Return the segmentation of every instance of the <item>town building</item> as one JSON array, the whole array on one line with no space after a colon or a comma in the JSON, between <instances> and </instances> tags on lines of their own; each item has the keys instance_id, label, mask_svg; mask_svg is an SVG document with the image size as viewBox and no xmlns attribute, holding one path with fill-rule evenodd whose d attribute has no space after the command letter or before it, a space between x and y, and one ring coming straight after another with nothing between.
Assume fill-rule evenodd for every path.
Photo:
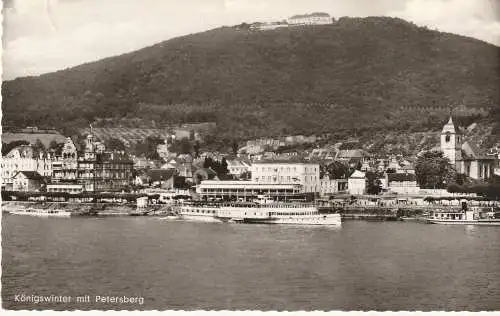
<instances>
[{"instance_id":1,"label":"town building","mask_svg":"<svg viewBox=\"0 0 500 316\"><path fill-rule=\"evenodd\" d=\"M252 164L251 171L253 181L258 183L279 184L300 184L302 187L303 193L320 192L320 168L318 163L287 161L257 161Z\"/></svg>"},{"instance_id":2,"label":"town building","mask_svg":"<svg viewBox=\"0 0 500 316\"><path fill-rule=\"evenodd\" d=\"M2 156L1 166L2 190L13 190L14 176L21 171L32 171L36 172L43 177L50 177L52 173L52 157L50 153L36 153L31 145L22 145L14 148L3 157Z\"/></svg>"},{"instance_id":3,"label":"town building","mask_svg":"<svg viewBox=\"0 0 500 316\"><path fill-rule=\"evenodd\" d=\"M456 129L451 116L449 120L443 128L441 135L440 149L445 157L449 159L451 164L455 167L456 171L473 179L480 180L487 180L493 175L496 161L494 157L490 156L471 141L465 141L459 130Z\"/></svg>"},{"instance_id":4,"label":"town building","mask_svg":"<svg viewBox=\"0 0 500 316\"><path fill-rule=\"evenodd\" d=\"M320 181L320 192L319 192L321 197L324 197L338 193L347 191L348 184L348 180L346 179L332 179L327 175L325 175Z\"/></svg>"},{"instance_id":5,"label":"town building","mask_svg":"<svg viewBox=\"0 0 500 316\"><path fill-rule=\"evenodd\" d=\"M335 159L336 160L341 161L347 163L352 167L355 167L359 165L362 166L364 162L368 162L370 159L370 155L365 151L361 149L342 149L337 152Z\"/></svg>"},{"instance_id":6,"label":"town building","mask_svg":"<svg viewBox=\"0 0 500 316\"><path fill-rule=\"evenodd\" d=\"M401 194L419 194L420 188L417 182L416 174L406 173L388 173L386 176L387 189L391 192Z\"/></svg>"},{"instance_id":7,"label":"town building","mask_svg":"<svg viewBox=\"0 0 500 316\"><path fill-rule=\"evenodd\" d=\"M78 163L78 154L77 149L74 143L71 138L67 137L64 143L62 148L61 155L55 159L52 163L52 174L51 181L56 183L61 182L76 182L77 177Z\"/></svg>"},{"instance_id":8,"label":"town building","mask_svg":"<svg viewBox=\"0 0 500 316\"><path fill-rule=\"evenodd\" d=\"M250 30L257 30L261 31L272 30L279 28L287 27L289 26L287 22L285 21L283 22L268 22L264 23L260 22L253 23L253 24L249 26Z\"/></svg>"},{"instance_id":9,"label":"town building","mask_svg":"<svg viewBox=\"0 0 500 316\"><path fill-rule=\"evenodd\" d=\"M348 193L350 194L357 195L361 195L365 193L366 189L366 177L365 173L358 170L356 170L348 179Z\"/></svg>"},{"instance_id":10,"label":"town building","mask_svg":"<svg viewBox=\"0 0 500 316\"><path fill-rule=\"evenodd\" d=\"M13 178L13 191L17 191L32 192L40 191L44 183L44 179L38 172L34 171L20 171L15 174Z\"/></svg>"},{"instance_id":11,"label":"town building","mask_svg":"<svg viewBox=\"0 0 500 316\"><path fill-rule=\"evenodd\" d=\"M299 15L295 15L291 17L287 20L289 25L291 26L308 25L317 25L332 24L333 20L331 16L327 13L321 12L315 12L315 13Z\"/></svg>"},{"instance_id":12,"label":"town building","mask_svg":"<svg viewBox=\"0 0 500 316\"><path fill-rule=\"evenodd\" d=\"M244 161L240 159L231 159L227 160L229 174L239 177L243 174L250 171L251 165L249 162Z\"/></svg>"},{"instance_id":13,"label":"town building","mask_svg":"<svg viewBox=\"0 0 500 316\"><path fill-rule=\"evenodd\" d=\"M147 180L147 184L157 188L165 189L166 190L170 190L174 188L174 179L176 175L176 169L149 169L146 174Z\"/></svg>"},{"instance_id":14,"label":"town building","mask_svg":"<svg viewBox=\"0 0 500 316\"><path fill-rule=\"evenodd\" d=\"M297 183L280 184L276 183L265 183L253 181L230 181L206 180L200 183L197 187L197 192L202 199L220 199L229 200L233 199L240 200L251 200L255 198L259 195L265 195L273 197L278 197L283 199L292 198L303 192L302 186Z\"/></svg>"},{"instance_id":15,"label":"town building","mask_svg":"<svg viewBox=\"0 0 500 316\"><path fill-rule=\"evenodd\" d=\"M47 184L46 189L47 192L63 192L71 194L79 194L83 192L84 191L83 186L82 184L68 183L49 183L51 184Z\"/></svg>"},{"instance_id":16,"label":"town building","mask_svg":"<svg viewBox=\"0 0 500 316\"><path fill-rule=\"evenodd\" d=\"M79 184L85 192L119 192L129 189L132 179L132 172L134 163L127 155L122 152L105 152L101 144L95 141L93 135L88 135L85 144L85 150L79 154L75 145L71 138L67 138L62 150L61 155L52 163L53 173L49 189L72 193L79 190Z\"/></svg>"}]
</instances>

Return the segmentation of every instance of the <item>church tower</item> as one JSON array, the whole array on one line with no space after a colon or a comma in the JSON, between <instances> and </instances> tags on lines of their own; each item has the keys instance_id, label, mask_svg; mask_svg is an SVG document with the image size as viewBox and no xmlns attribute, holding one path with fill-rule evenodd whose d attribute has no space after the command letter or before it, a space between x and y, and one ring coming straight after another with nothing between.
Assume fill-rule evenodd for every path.
<instances>
[{"instance_id":1,"label":"church tower","mask_svg":"<svg viewBox=\"0 0 500 316\"><path fill-rule=\"evenodd\" d=\"M448 123L444 126L441 135L441 150L444 154L444 157L448 158L453 166L458 167L457 161L462 160L461 150L462 144L462 137L459 131L456 130L452 120L451 115Z\"/></svg>"}]
</instances>

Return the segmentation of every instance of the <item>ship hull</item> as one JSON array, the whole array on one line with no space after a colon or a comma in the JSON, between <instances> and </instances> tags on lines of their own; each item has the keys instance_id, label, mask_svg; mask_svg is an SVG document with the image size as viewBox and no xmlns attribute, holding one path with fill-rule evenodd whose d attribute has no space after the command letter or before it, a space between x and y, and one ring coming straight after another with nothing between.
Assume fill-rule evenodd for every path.
<instances>
[{"instance_id":1,"label":"ship hull","mask_svg":"<svg viewBox=\"0 0 500 316\"><path fill-rule=\"evenodd\" d=\"M270 224L279 224L302 225L318 225L337 226L341 226L341 217L337 214L333 214L336 216L330 215L306 216L282 217L263 219L245 219L244 222L247 223Z\"/></svg>"},{"instance_id":2,"label":"ship hull","mask_svg":"<svg viewBox=\"0 0 500 316\"><path fill-rule=\"evenodd\" d=\"M428 223L432 224L451 225L472 225L491 226L500 226L500 220L496 219L492 220L440 220L430 219L429 218Z\"/></svg>"}]
</instances>

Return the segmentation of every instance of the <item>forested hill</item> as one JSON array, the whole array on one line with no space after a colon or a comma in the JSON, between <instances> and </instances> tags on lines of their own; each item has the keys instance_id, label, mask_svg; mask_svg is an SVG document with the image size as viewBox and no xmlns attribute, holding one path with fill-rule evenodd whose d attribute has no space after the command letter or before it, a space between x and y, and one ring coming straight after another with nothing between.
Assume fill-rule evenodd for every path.
<instances>
[{"instance_id":1,"label":"forested hill","mask_svg":"<svg viewBox=\"0 0 500 316\"><path fill-rule=\"evenodd\" d=\"M484 116L500 105L500 48L474 39L431 30L394 18L371 17L367 18L342 18L332 25L286 28L269 31L250 31L246 25L221 28L177 38L127 54L36 77L22 78L3 83L3 125L83 126L99 118L140 118L143 122L168 123L186 121L217 121L220 133L242 138L255 136L294 133L317 133L364 128L406 129L412 126L426 128L439 126L448 114L450 105L460 106L460 117Z\"/></svg>"}]
</instances>

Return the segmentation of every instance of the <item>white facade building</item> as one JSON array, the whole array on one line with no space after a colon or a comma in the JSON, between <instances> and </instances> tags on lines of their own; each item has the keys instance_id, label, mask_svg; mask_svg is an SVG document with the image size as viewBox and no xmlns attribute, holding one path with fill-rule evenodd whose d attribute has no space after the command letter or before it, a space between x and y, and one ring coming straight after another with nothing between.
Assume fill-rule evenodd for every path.
<instances>
[{"instance_id":1,"label":"white facade building","mask_svg":"<svg viewBox=\"0 0 500 316\"><path fill-rule=\"evenodd\" d=\"M320 169L319 164L315 163L294 162L288 161L260 161L252 164L251 169L252 178L254 182L262 183L283 184L298 184L302 185L303 193L320 192Z\"/></svg>"},{"instance_id":2,"label":"white facade building","mask_svg":"<svg viewBox=\"0 0 500 316\"><path fill-rule=\"evenodd\" d=\"M302 192L302 185L293 183L288 184L264 183L253 181L231 181L209 180L203 180L197 187L197 193L203 198L209 199L214 198L228 199L233 198L246 200L251 199L259 195L278 196L280 197L291 196L298 194Z\"/></svg>"},{"instance_id":3,"label":"white facade building","mask_svg":"<svg viewBox=\"0 0 500 316\"><path fill-rule=\"evenodd\" d=\"M32 147L29 145L23 145L14 148L2 158L1 165L2 187L11 187L14 181L13 179L16 174L21 171L31 171L36 172L43 177L50 177L52 174L52 160L49 153L48 155L41 154L37 157L36 157Z\"/></svg>"},{"instance_id":4,"label":"white facade building","mask_svg":"<svg viewBox=\"0 0 500 316\"><path fill-rule=\"evenodd\" d=\"M349 194L357 195L361 195L365 193L366 187L366 177L365 173L358 170L356 170L348 179L348 190Z\"/></svg>"},{"instance_id":5,"label":"white facade building","mask_svg":"<svg viewBox=\"0 0 500 316\"><path fill-rule=\"evenodd\" d=\"M347 179L332 179L331 180L329 176L324 176L320 181L320 196L324 197L327 196L340 192L346 191L348 186Z\"/></svg>"},{"instance_id":6,"label":"white facade building","mask_svg":"<svg viewBox=\"0 0 500 316\"><path fill-rule=\"evenodd\" d=\"M298 25L317 25L332 24L333 22L332 18L328 13L320 12L316 12L316 13L300 15L295 15L291 17L287 20L289 25L293 26Z\"/></svg>"}]
</instances>

